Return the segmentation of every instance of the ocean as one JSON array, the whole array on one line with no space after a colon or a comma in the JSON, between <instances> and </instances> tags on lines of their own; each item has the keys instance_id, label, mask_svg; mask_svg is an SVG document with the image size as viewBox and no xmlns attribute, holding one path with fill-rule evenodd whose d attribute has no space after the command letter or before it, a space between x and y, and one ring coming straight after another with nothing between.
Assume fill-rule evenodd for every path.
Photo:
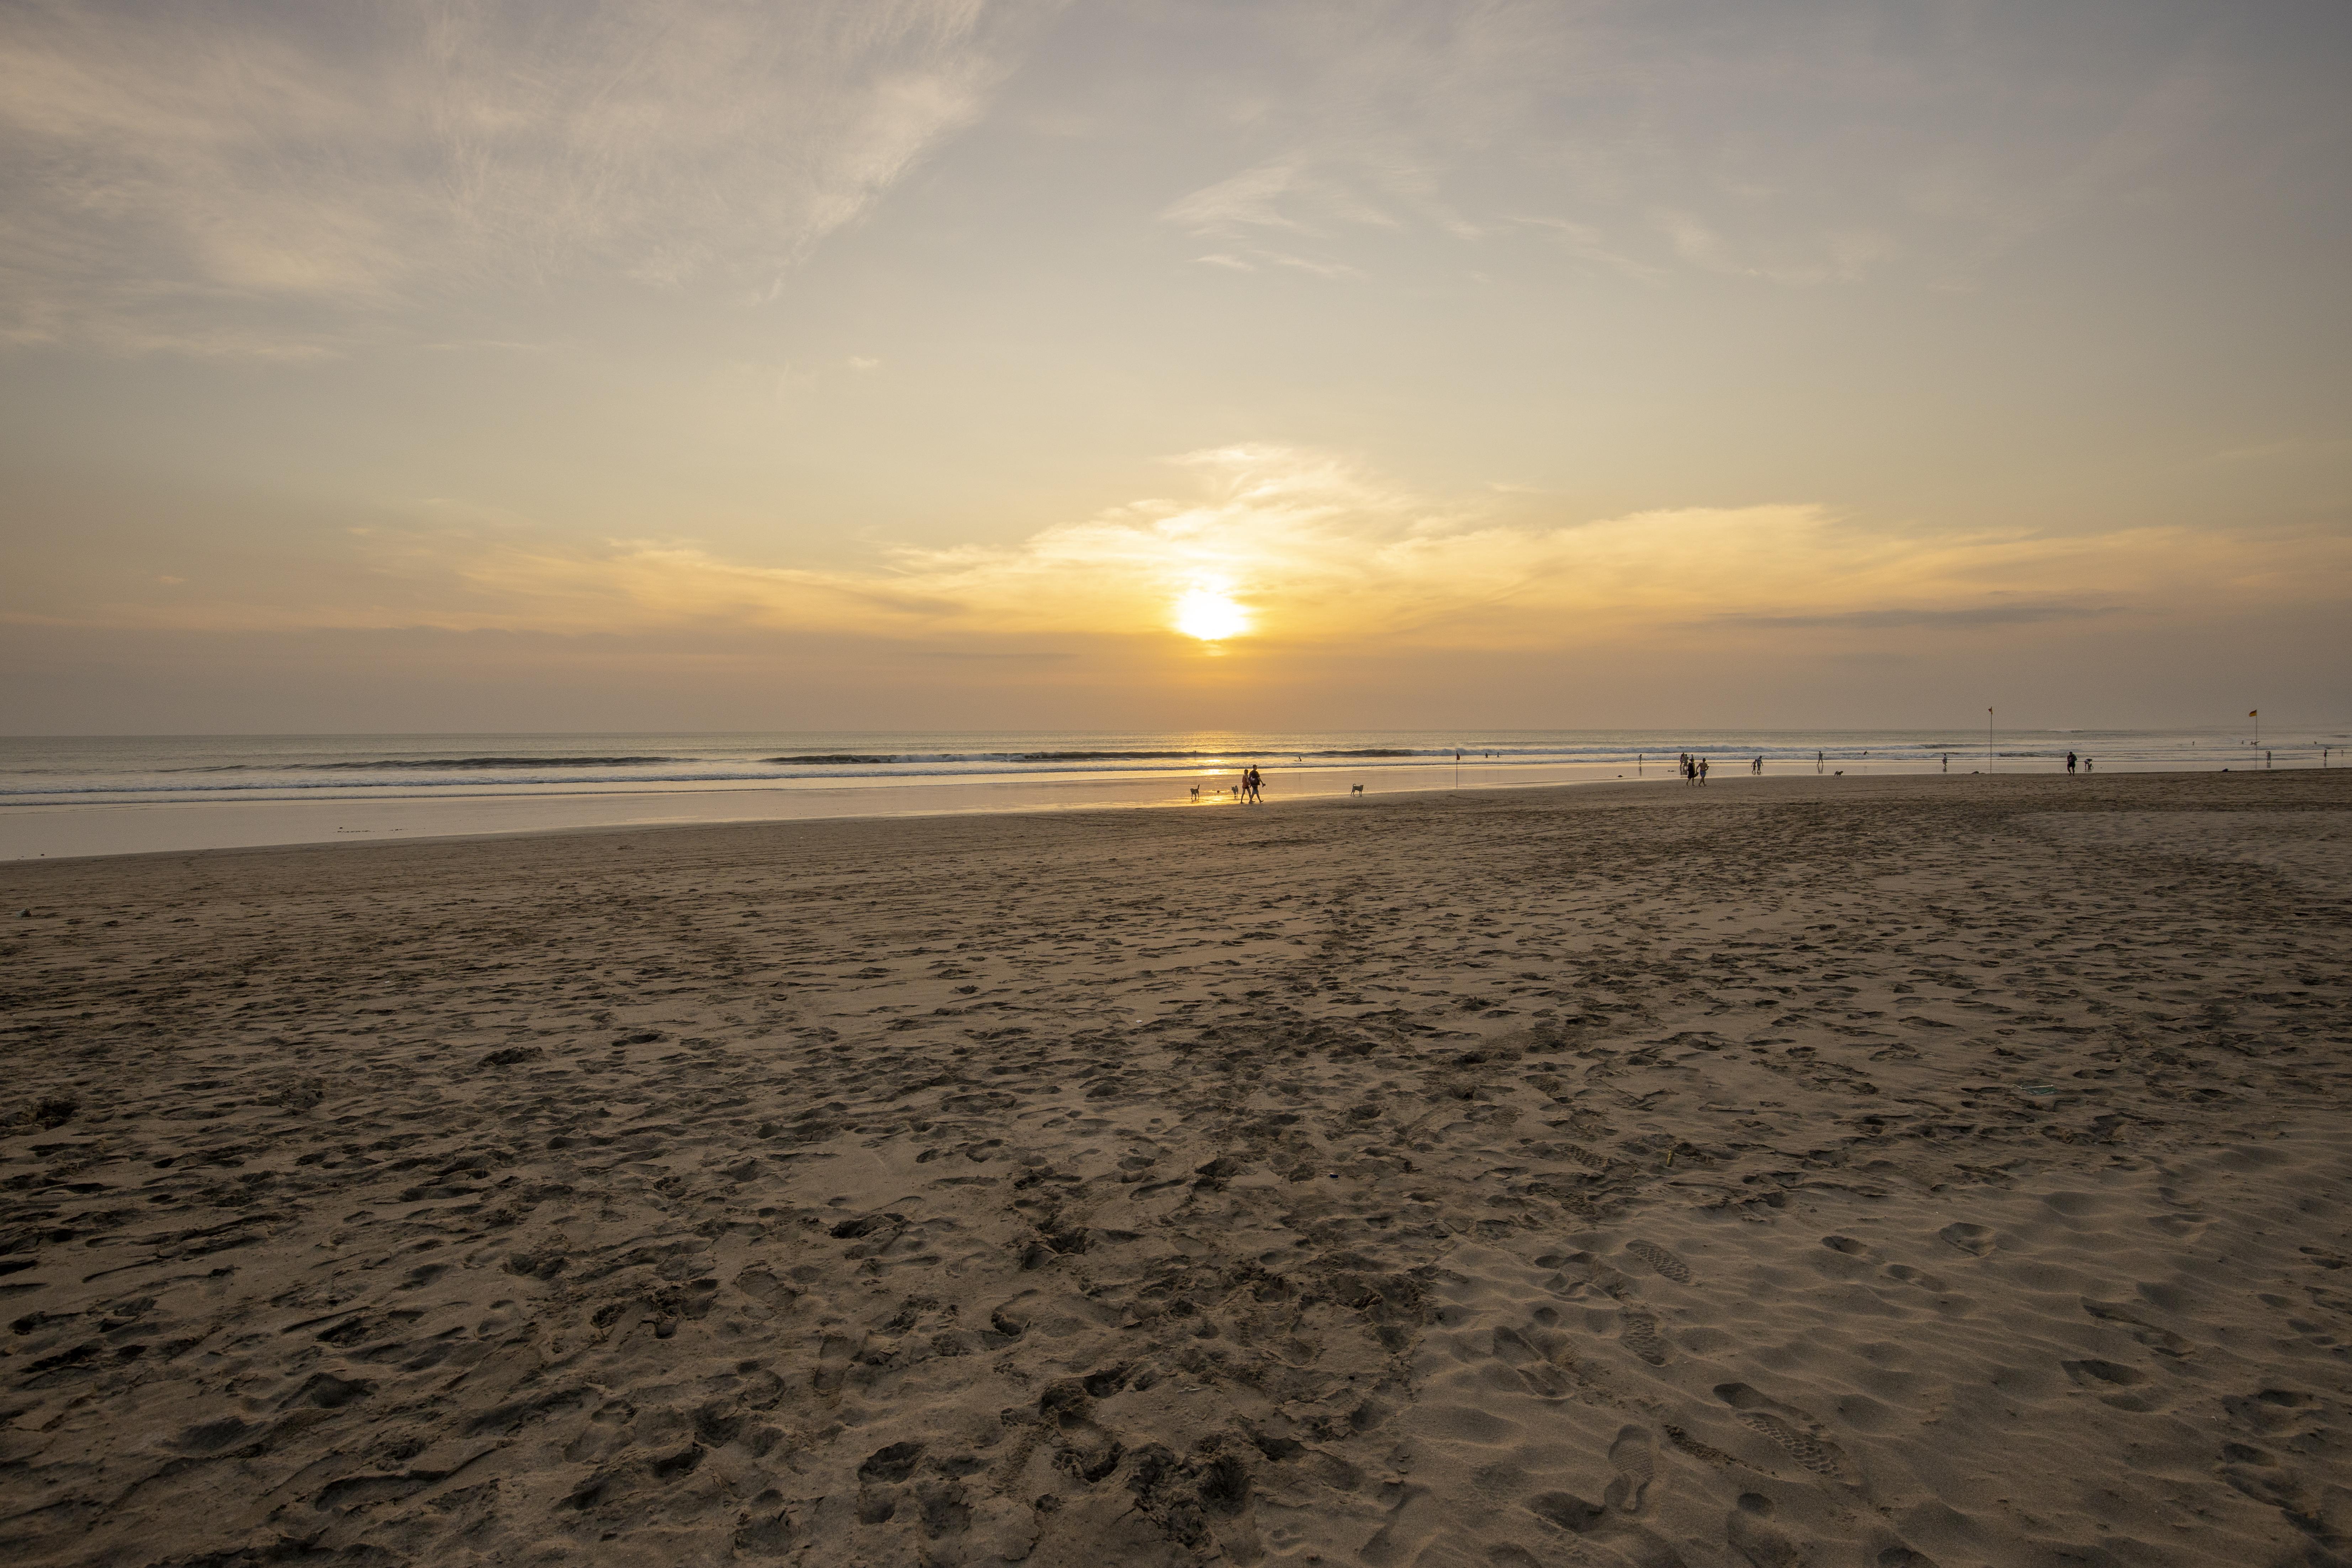
<instances>
[{"instance_id":1,"label":"ocean","mask_svg":"<svg viewBox=\"0 0 2352 1568\"><path fill-rule=\"evenodd\" d=\"M1760 757L1764 773L2045 772L2062 768L2070 750L2105 772L2340 764L2347 733L2173 731L1790 731L1654 730L1062 733L1053 732L782 732L725 734L497 734L0 738L0 858L683 822L1226 804L1238 769L1255 763L1266 775L1269 799L1341 795L1360 784L1370 793L1674 778L1678 753L1706 755L1719 773L1744 773Z\"/></svg>"}]
</instances>

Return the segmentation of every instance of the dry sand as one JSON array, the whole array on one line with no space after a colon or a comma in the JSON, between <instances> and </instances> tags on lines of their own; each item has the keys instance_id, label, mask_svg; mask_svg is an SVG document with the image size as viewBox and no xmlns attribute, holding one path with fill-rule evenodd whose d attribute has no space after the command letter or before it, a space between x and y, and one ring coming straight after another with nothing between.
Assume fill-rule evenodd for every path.
<instances>
[{"instance_id":1,"label":"dry sand","mask_svg":"<svg viewBox=\"0 0 2352 1568\"><path fill-rule=\"evenodd\" d=\"M2352 773L2077 779L1776 780L1057 817L806 824L16 865L1 871L11 1105L1 1144L0 1555L16 1563L508 1563L1657 1564L2291 1564L2352 1559L2352 1042L2347 1036Z\"/></svg>"}]
</instances>

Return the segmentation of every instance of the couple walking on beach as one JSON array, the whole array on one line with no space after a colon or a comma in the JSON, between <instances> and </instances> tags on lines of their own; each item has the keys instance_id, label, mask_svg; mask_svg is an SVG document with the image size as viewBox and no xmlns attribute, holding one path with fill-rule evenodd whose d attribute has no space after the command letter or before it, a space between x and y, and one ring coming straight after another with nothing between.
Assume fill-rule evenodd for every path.
<instances>
[{"instance_id":1,"label":"couple walking on beach","mask_svg":"<svg viewBox=\"0 0 2352 1568\"><path fill-rule=\"evenodd\" d=\"M1253 763L1242 773L1240 788L1242 798L1244 803L1262 803L1263 777L1258 768Z\"/></svg>"},{"instance_id":2,"label":"couple walking on beach","mask_svg":"<svg viewBox=\"0 0 2352 1568\"><path fill-rule=\"evenodd\" d=\"M1706 759L1685 752L1681 754L1681 771L1688 785L1705 785L1709 764Z\"/></svg>"}]
</instances>

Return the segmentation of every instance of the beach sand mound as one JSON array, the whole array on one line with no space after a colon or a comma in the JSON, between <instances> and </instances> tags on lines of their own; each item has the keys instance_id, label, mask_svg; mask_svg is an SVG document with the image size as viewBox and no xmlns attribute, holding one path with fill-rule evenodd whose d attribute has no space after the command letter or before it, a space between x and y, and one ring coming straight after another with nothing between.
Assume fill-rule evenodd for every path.
<instances>
[{"instance_id":1,"label":"beach sand mound","mask_svg":"<svg viewBox=\"0 0 2352 1568\"><path fill-rule=\"evenodd\" d=\"M2352 1561L2352 1043L2346 1028L2352 775L1767 782L1697 792L1626 787L1288 807L716 828L8 867L7 1100L0 1105L0 1553L21 1564L630 1563L1506 1565L2306 1564Z\"/></svg>"}]
</instances>

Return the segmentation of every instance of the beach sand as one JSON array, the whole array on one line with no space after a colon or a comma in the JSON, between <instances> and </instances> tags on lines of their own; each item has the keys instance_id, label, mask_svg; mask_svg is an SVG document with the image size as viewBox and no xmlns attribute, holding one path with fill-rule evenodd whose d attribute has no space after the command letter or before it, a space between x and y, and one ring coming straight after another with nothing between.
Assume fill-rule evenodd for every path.
<instances>
[{"instance_id":1,"label":"beach sand","mask_svg":"<svg viewBox=\"0 0 2352 1568\"><path fill-rule=\"evenodd\" d=\"M1055 816L851 821L161 856L0 867L8 1089L0 1130L0 1556L22 1564L438 1563L1633 1564L2303 1564L2352 1561L2352 772L2086 778L1764 779Z\"/></svg>"}]
</instances>

